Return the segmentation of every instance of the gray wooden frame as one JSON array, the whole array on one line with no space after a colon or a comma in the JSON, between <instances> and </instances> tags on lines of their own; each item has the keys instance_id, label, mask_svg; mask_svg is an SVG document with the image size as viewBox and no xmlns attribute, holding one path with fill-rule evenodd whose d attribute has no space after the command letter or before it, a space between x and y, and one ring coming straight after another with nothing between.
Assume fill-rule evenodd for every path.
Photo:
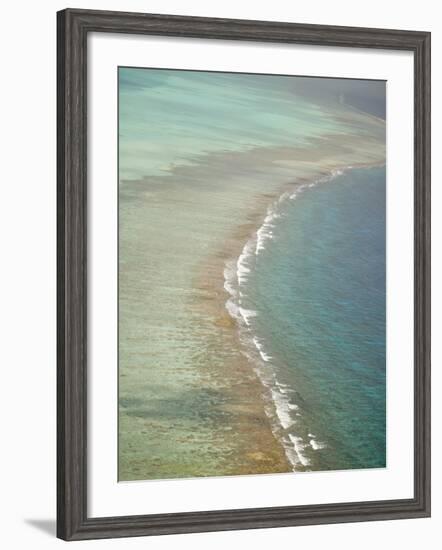
<instances>
[{"instance_id":1,"label":"gray wooden frame","mask_svg":"<svg viewBox=\"0 0 442 550\"><path fill-rule=\"evenodd\" d=\"M57 306L58 312L57 355L57 448L57 536L66 540L72 540L302 525L422 517L430 516L430 33L423 32L189 17L69 9L57 13L58 126L57 145L57 208L58 238L57 252L58 274ZM89 32L102 32L304 44L408 50L414 53L414 215L415 257L414 356L415 406L414 429L414 498L397 500L166 514L89 518L87 512L87 228L86 220L87 180L87 37Z\"/></svg>"}]
</instances>

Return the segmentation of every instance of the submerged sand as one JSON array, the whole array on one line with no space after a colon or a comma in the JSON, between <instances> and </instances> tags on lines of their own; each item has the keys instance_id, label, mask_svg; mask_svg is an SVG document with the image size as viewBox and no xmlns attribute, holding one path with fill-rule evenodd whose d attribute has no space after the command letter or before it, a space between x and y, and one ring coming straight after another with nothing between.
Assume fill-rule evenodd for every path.
<instances>
[{"instance_id":1,"label":"submerged sand","mask_svg":"<svg viewBox=\"0 0 442 550\"><path fill-rule=\"evenodd\" d=\"M236 321L229 314L225 306L228 294L224 288L224 270L227 262L238 258L245 244L263 223L269 204L286 191L307 182L313 182L337 169L385 163L385 123L360 115L353 133L325 136L296 147L254 148L246 152L219 152L198 157L192 166L177 166L167 178L153 177L121 186L120 195L120 443L119 480L126 480L288 472L294 469L282 444L273 404L241 342ZM362 119L365 132L357 131Z\"/></svg>"}]
</instances>

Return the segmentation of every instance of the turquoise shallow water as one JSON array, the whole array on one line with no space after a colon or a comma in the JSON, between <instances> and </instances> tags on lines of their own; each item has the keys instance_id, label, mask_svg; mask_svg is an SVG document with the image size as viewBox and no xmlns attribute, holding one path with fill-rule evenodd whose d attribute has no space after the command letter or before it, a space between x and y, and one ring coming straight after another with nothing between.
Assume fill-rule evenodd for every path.
<instances>
[{"instance_id":1,"label":"turquoise shallow water","mask_svg":"<svg viewBox=\"0 0 442 550\"><path fill-rule=\"evenodd\" d=\"M294 459L307 469L335 469L381 467L386 465L385 398L386 393L385 272L385 168L351 170L312 187L307 186L295 193L286 196L273 206L261 236L262 242L258 256L253 245L243 263L249 270L242 286L241 306L249 312L248 323L244 336L245 343L254 336L255 343L249 342L251 354L256 344L261 351L257 358L263 378L272 391L277 407L279 419L286 429L285 444L295 448Z\"/></svg>"},{"instance_id":2,"label":"turquoise shallow water","mask_svg":"<svg viewBox=\"0 0 442 550\"><path fill-rule=\"evenodd\" d=\"M384 334L375 335L375 315L384 313L380 295L373 301L373 275L381 293L383 227L378 215L384 211L382 171L355 171L314 188L307 185L345 166L369 166L385 164L385 121L376 117L376 104L385 97L385 84L331 79L128 68L119 69L119 480L251 474L381 465L383 458L384 417L382 395L382 349ZM268 206L276 202L276 212L260 230ZM253 254L240 254L246 244ZM244 265L254 257L256 265ZM379 360L373 359L378 345Z\"/></svg>"},{"instance_id":3,"label":"turquoise shallow water","mask_svg":"<svg viewBox=\"0 0 442 550\"><path fill-rule=\"evenodd\" d=\"M335 103L329 106L330 93L312 99L311 94L340 80L281 76L236 74L208 72L126 68L122 67L119 71L120 93L119 111L120 181L143 179L149 176L166 176L178 166L194 166L201 161L201 156L215 152L248 151L257 147L292 147L307 143L311 139L333 134L346 135L356 127L359 136L368 135L367 118L353 113L351 118L341 121L335 114L343 115L349 110Z\"/></svg>"}]
</instances>

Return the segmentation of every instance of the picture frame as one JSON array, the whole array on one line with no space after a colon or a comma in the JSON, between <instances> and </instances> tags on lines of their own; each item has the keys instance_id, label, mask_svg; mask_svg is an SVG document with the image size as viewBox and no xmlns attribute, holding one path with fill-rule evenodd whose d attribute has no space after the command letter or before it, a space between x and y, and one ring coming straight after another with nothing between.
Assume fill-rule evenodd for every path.
<instances>
[{"instance_id":1,"label":"picture frame","mask_svg":"<svg viewBox=\"0 0 442 550\"><path fill-rule=\"evenodd\" d=\"M57 319L57 536L65 540L76 540L306 525L428 517L430 513L430 33L425 32L242 20L69 9L57 13ZM87 39L90 33L108 33L208 39L375 49L412 52L414 60L414 497L405 499L221 510L106 517L88 517L88 492L87 437L88 405L87 392L88 300L87 285L88 271L87 252L88 234L87 211L87 127L88 117L87 94L88 59Z\"/></svg>"}]
</instances>

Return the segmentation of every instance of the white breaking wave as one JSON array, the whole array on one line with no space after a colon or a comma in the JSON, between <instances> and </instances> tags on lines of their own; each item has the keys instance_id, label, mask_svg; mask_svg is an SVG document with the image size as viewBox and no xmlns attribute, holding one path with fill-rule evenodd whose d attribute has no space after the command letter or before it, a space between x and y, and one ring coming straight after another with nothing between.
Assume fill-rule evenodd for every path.
<instances>
[{"instance_id":1,"label":"white breaking wave","mask_svg":"<svg viewBox=\"0 0 442 550\"><path fill-rule=\"evenodd\" d=\"M286 396L276 389L272 388L271 391L272 397L276 407L276 412L278 417L280 421L281 426L286 430L290 428L294 425L295 421L290 414L288 404L288 400Z\"/></svg>"},{"instance_id":2,"label":"white breaking wave","mask_svg":"<svg viewBox=\"0 0 442 550\"><path fill-rule=\"evenodd\" d=\"M257 316L257 312L253 310L249 310L241 307L239 307L239 310L240 314L247 326L250 326L250 319Z\"/></svg>"},{"instance_id":3,"label":"white breaking wave","mask_svg":"<svg viewBox=\"0 0 442 550\"><path fill-rule=\"evenodd\" d=\"M273 239L273 233L272 229L275 227L273 222L279 215L274 212L273 208L269 207L268 211L263 223L256 233L256 240L255 255L258 255L261 251L265 250L265 245L267 240Z\"/></svg>"},{"instance_id":4,"label":"white breaking wave","mask_svg":"<svg viewBox=\"0 0 442 550\"><path fill-rule=\"evenodd\" d=\"M308 466L310 463L309 459L305 456L304 451L306 447L301 437L294 436L290 434L289 433L289 437L293 445L300 462L303 466Z\"/></svg>"},{"instance_id":5,"label":"white breaking wave","mask_svg":"<svg viewBox=\"0 0 442 550\"><path fill-rule=\"evenodd\" d=\"M269 390L276 413L278 426L273 425L274 419L266 406L266 412L269 416L275 436L281 439L288 459L295 471L297 466L308 467L310 462L304 450L308 447L316 451L326 447L325 443L316 440L314 434L308 433L309 441L304 443L303 438L295 434L297 419L300 415L298 405L292 402L291 397L293 391L288 385L280 383L276 378L274 373L270 377L268 369L272 361L273 357L265 351L263 341L252 333L252 319L258 316L257 311L243 307L243 299L246 295L245 287L256 261L257 256L266 249L266 242L274 239L275 220L282 215L277 211L279 205L288 199L293 201L305 188L310 188L330 180L344 173L342 169L332 171L330 175L324 176L309 184L298 185L294 191L284 193L268 208L263 223L253 236L247 241L238 259L227 262L224 271L224 288L229 295L225 305L228 312L238 323L240 330L246 341L252 343L257 353L256 359L247 352L246 356L254 363L259 362L258 356L262 361L262 366L255 365L255 369L264 387ZM280 427L285 431L281 437ZM351 165L345 169L352 169Z\"/></svg>"},{"instance_id":6,"label":"white breaking wave","mask_svg":"<svg viewBox=\"0 0 442 550\"><path fill-rule=\"evenodd\" d=\"M235 267L233 262L227 262L224 271L224 288L229 295L233 296L235 293L234 282L236 275Z\"/></svg>"},{"instance_id":7,"label":"white breaking wave","mask_svg":"<svg viewBox=\"0 0 442 550\"><path fill-rule=\"evenodd\" d=\"M325 448L326 446L324 443L311 439L309 443L313 450L320 450Z\"/></svg>"},{"instance_id":8,"label":"white breaking wave","mask_svg":"<svg viewBox=\"0 0 442 550\"><path fill-rule=\"evenodd\" d=\"M237 277L238 285L244 284L247 280L250 269L247 265L249 256L252 252L253 248L253 243L249 240L244 247L242 252L239 257L237 261Z\"/></svg>"},{"instance_id":9,"label":"white breaking wave","mask_svg":"<svg viewBox=\"0 0 442 550\"><path fill-rule=\"evenodd\" d=\"M259 341L257 337L253 337L253 341L261 357L265 362L269 362L272 360L272 356L268 355L263 349L263 347Z\"/></svg>"}]
</instances>

